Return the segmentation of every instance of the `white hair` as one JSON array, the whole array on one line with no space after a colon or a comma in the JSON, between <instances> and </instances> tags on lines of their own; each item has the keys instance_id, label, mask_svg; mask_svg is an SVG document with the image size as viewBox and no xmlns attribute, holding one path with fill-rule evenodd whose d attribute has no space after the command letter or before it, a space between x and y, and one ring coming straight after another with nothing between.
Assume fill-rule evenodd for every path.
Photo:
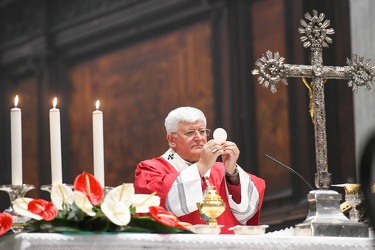
<instances>
[{"instance_id":1,"label":"white hair","mask_svg":"<svg viewBox=\"0 0 375 250\"><path fill-rule=\"evenodd\" d=\"M198 121L202 121L206 125L207 123L206 118L203 112L200 110L196 108L190 107L186 106L188 107L180 107L175 109L171 111L165 119L165 124L166 132L168 133L172 133L177 131L179 126L179 123L182 122L192 123Z\"/></svg>"}]
</instances>

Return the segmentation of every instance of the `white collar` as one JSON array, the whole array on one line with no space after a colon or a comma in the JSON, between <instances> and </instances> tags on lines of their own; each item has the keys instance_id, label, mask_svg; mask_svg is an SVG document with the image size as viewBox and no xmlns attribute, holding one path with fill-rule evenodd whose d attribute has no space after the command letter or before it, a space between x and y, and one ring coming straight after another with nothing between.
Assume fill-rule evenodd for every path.
<instances>
[{"instance_id":1,"label":"white collar","mask_svg":"<svg viewBox=\"0 0 375 250\"><path fill-rule=\"evenodd\" d=\"M179 172L180 172L188 167L189 167L190 162L189 164L183 159L171 148L170 148L162 155L162 159L163 158L170 164Z\"/></svg>"},{"instance_id":2,"label":"white collar","mask_svg":"<svg viewBox=\"0 0 375 250\"><path fill-rule=\"evenodd\" d=\"M192 165L196 163L191 163L186 161L179 156L172 148L169 148L161 157L163 158L170 164L179 172L180 172ZM209 177L210 175L210 170L209 170L203 175Z\"/></svg>"}]
</instances>

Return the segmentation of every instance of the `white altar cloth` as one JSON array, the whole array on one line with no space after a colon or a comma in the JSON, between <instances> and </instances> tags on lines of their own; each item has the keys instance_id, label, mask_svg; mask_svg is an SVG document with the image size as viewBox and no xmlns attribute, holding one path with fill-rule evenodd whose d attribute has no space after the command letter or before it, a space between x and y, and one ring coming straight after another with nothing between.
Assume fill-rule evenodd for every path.
<instances>
[{"instance_id":1,"label":"white altar cloth","mask_svg":"<svg viewBox=\"0 0 375 250\"><path fill-rule=\"evenodd\" d=\"M295 249L311 250L320 249L332 250L339 249L358 249L365 250L375 249L375 242L373 238L337 237L309 237L267 234L259 236L235 235L209 235L187 234L152 234L130 233L85 235L81 234L72 235L49 233L21 233L10 239L0 239L0 250L59 250L104 249L109 250L132 249L151 249L155 250L176 249L200 249L204 250L239 249L280 249L284 250Z\"/></svg>"}]
</instances>

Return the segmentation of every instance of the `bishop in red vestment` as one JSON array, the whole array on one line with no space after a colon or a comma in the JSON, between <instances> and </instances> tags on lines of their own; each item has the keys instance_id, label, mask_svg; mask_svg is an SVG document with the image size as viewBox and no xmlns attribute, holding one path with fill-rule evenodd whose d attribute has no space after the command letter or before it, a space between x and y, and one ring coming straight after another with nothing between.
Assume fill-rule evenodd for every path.
<instances>
[{"instance_id":1,"label":"bishop in red vestment","mask_svg":"<svg viewBox=\"0 0 375 250\"><path fill-rule=\"evenodd\" d=\"M265 181L254 175L247 173L236 163L240 153L235 143L228 141L207 140L209 131L206 127L206 119L203 113L198 109L190 107L181 107L170 112L165 121L165 125L167 132L167 140L170 147L162 156L140 162L136 167L134 187L137 194L150 194L156 191L161 200L161 206L172 212L182 221L194 224L202 224L206 223L200 216L196 203L203 201L208 186L213 186L226 204L226 209L218 218L218 224L223 226L221 233L229 234L234 232L228 228L238 225L259 225L260 212L263 201L265 189ZM215 161L221 154L222 162Z\"/></svg>"}]
</instances>

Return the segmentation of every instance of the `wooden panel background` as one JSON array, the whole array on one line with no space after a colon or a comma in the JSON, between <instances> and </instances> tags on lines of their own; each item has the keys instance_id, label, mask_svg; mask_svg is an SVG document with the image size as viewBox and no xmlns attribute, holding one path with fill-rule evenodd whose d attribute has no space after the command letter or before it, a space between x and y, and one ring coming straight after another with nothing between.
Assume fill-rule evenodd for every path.
<instances>
[{"instance_id":1,"label":"wooden panel background","mask_svg":"<svg viewBox=\"0 0 375 250\"><path fill-rule=\"evenodd\" d=\"M288 95L287 88L278 83L276 94L272 94L269 88L264 88L259 85L254 86L255 92L256 124L257 135L258 165L262 166L259 170L260 175L268 182L273 181L273 185L268 186L267 191L271 193L287 192L291 188L290 173L264 156L267 154L290 166L290 141L288 113ZM251 23L260 23L252 27L252 37L255 37L252 48L255 58L259 58L272 48L272 52L278 51L281 55L286 54L285 37L285 33L276 31L282 30L285 25L284 16L277 14L284 12L284 5L282 1L274 0L270 1L260 1L251 6ZM257 76L254 76L254 83L257 83ZM257 21L262 19L262 23Z\"/></svg>"},{"instance_id":2,"label":"wooden panel background","mask_svg":"<svg viewBox=\"0 0 375 250\"><path fill-rule=\"evenodd\" d=\"M213 125L214 115L213 109L214 105L212 71L210 49L211 30L208 22L202 22L140 43L123 48L79 64L69 69L70 94L69 115L70 140L72 176L76 176L83 170L92 172L92 143L91 114L96 99L100 100L104 118L105 163L106 183L110 185L119 185L124 181L133 183L135 166L141 160L158 156L165 152L168 146L165 135L164 120L169 111L179 106L192 106L197 107L204 111L208 120L208 126Z\"/></svg>"},{"instance_id":3,"label":"wooden panel background","mask_svg":"<svg viewBox=\"0 0 375 250\"><path fill-rule=\"evenodd\" d=\"M206 113L210 129L221 126L227 129L229 138L240 146L241 153L239 161L241 166L265 179L267 183L266 196L261 219L262 223L271 225L270 229L286 228L304 220L307 212L306 194L310 191L302 181L264 156L268 154L295 169L313 184L315 169L315 152L313 128L308 111L308 93L300 79L288 79L288 87L278 83L276 95L258 84L251 72L257 59L268 50L277 51L291 64L309 64L308 50L302 47L298 30L303 15L315 9L326 14L336 32L333 45L324 50L325 65L345 65L345 58L350 56L349 4L347 0L307 1L299 0L177 0L173 1L161 0L129 1L75 0L33 1L18 0L5 2L0 6L0 138L3 142L0 146L0 185L10 183L10 136L9 113L15 94L20 95L20 106L23 112L23 149L24 181L37 187L29 196L48 198L47 193L39 191L38 186L51 183L48 114L54 96L58 97L62 123L63 175L65 183L73 183L75 176L83 171L93 172L92 117L96 100L100 100L104 118L105 170L106 185L112 186L134 181L134 168L140 160L161 155L168 148L165 137L164 120L168 112L175 107L186 105L196 106ZM328 158L334 182L342 183L353 179L355 175L353 114L351 92L344 82L331 81L326 87ZM0 193L0 208L5 209L8 205L8 198Z\"/></svg>"}]
</instances>

